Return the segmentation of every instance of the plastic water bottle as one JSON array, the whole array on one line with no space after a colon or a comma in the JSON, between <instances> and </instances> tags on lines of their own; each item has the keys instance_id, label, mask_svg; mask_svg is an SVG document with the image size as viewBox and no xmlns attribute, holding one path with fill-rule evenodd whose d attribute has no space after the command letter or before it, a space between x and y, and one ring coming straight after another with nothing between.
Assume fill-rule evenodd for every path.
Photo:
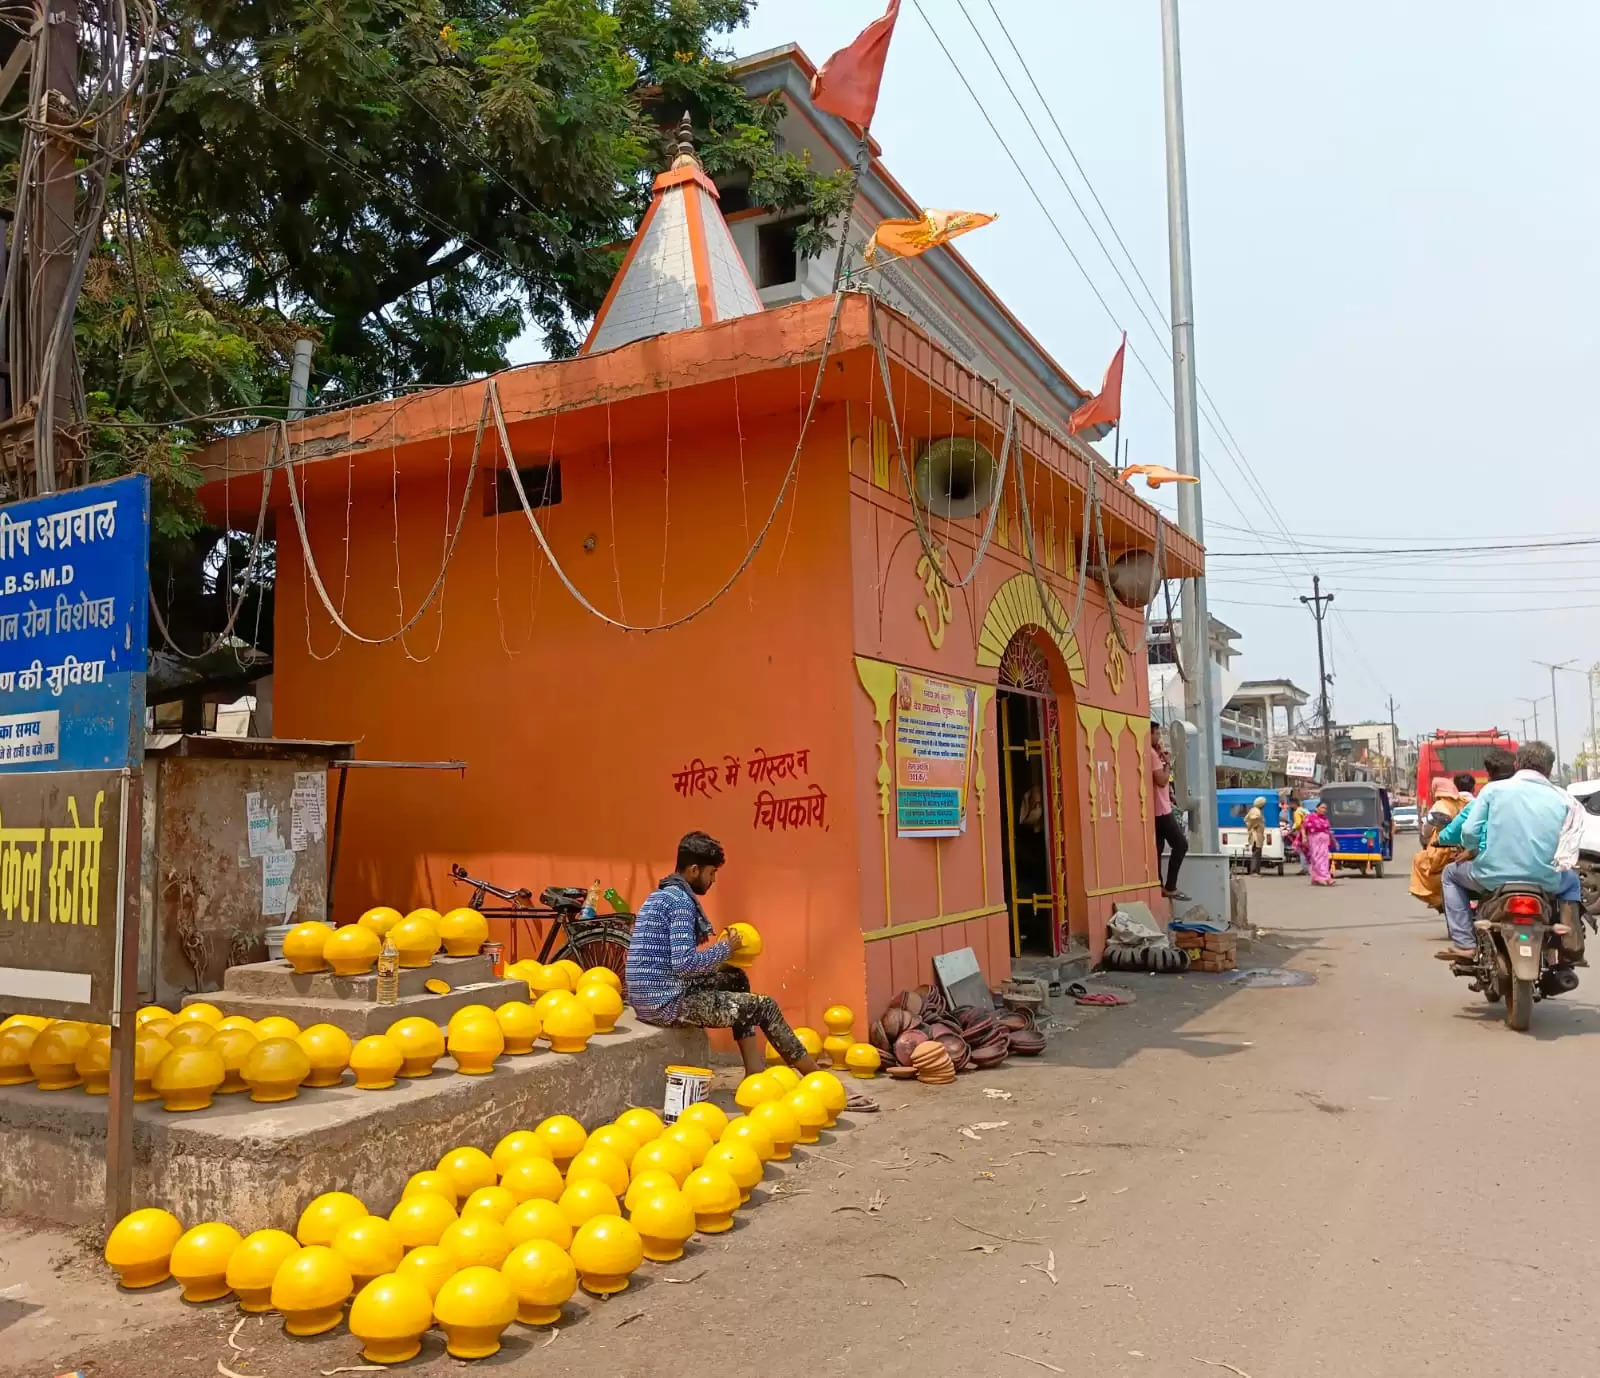
<instances>
[{"instance_id":1,"label":"plastic water bottle","mask_svg":"<svg viewBox=\"0 0 1600 1378\"><path fill-rule=\"evenodd\" d=\"M398 950L390 937L386 933L377 962L376 1003L385 1006L395 1006L399 1003L398 989L400 960Z\"/></svg>"},{"instance_id":2,"label":"plastic water bottle","mask_svg":"<svg viewBox=\"0 0 1600 1378\"><path fill-rule=\"evenodd\" d=\"M601 892L601 881L597 878L588 889L584 903L580 913L580 918L584 920L593 920L596 915L596 908Z\"/></svg>"},{"instance_id":3,"label":"plastic water bottle","mask_svg":"<svg viewBox=\"0 0 1600 1378\"><path fill-rule=\"evenodd\" d=\"M615 913L629 913L627 902L614 887L607 887L604 892L604 897Z\"/></svg>"}]
</instances>

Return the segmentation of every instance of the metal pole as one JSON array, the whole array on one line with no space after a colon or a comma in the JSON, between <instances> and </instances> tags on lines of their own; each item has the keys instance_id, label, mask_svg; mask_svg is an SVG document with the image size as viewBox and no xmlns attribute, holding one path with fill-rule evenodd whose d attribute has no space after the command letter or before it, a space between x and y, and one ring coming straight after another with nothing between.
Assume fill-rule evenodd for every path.
<instances>
[{"instance_id":1,"label":"metal pole","mask_svg":"<svg viewBox=\"0 0 1600 1378\"><path fill-rule=\"evenodd\" d=\"M1331 728L1331 707L1327 692L1329 679L1326 668L1323 625L1326 606L1334 600L1334 594L1322 595L1320 591L1320 575L1313 575L1313 596L1301 596L1300 601L1311 608L1316 622L1319 669L1319 703L1323 726L1324 752L1327 759L1327 778L1332 780L1334 772L1334 758Z\"/></svg>"},{"instance_id":2,"label":"metal pole","mask_svg":"<svg viewBox=\"0 0 1600 1378\"><path fill-rule=\"evenodd\" d=\"M1556 670L1569 669L1575 662L1569 659L1565 662L1553 663L1536 660L1533 662L1547 668L1550 672L1553 732L1554 768L1553 779L1560 784L1562 776L1562 764L1560 748L1559 715L1556 682Z\"/></svg>"},{"instance_id":3,"label":"metal pole","mask_svg":"<svg viewBox=\"0 0 1600 1378\"><path fill-rule=\"evenodd\" d=\"M105 1225L106 1235L133 1208L134 1128L133 1094L137 1028L134 1015L138 1005L138 965L141 922L141 884L143 796L143 767L138 763L123 772L123 800L119 839L120 852L118 908L116 918L117 957L115 961L107 1131Z\"/></svg>"},{"instance_id":4,"label":"metal pole","mask_svg":"<svg viewBox=\"0 0 1600 1378\"><path fill-rule=\"evenodd\" d=\"M1173 346L1176 469L1182 474L1199 477L1197 386L1194 357L1193 309L1177 0L1161 0L1171 311ZM1208 602L1204 576L1183 581L1183 659L1193 668L1184 689L1184 716L1197 726L1197 783L1189 791L1193 803L1192 822L1207 851L1216 844L1218 823L1215 804L1217 735L1221 726L1211 687ZM1198 543L1205 542L1200 484L1179 484L1178 511L1180 529Z\"/></svg>"},{"instance_id":5,"label":"metal pole","mask_svg":"<svg viewBox=\"0 0 1600 1378\"><path fill-rule=\"evenodd\" d=\"M1600 751L1600 737L1597 737L1596 720L1595 678L1600 672L1600 664L1590 667L1587 678L1589 698L1590 734L1588 754L1586 761L1586 772L1592 779L1596 773L1595 757Z\"/></svg>"},{"instance_id":6,"label":"metal pole","mask_svg":"<svg viewBox=\"0 0 1600 1378\"><path fill-rule=\"evenodd\" d=\"M1534 730L1534 735L1531 740L1538 740L1540 735L1538 711L1538 705L1542 700L1543 696L1536 698L1531 698L1524 696L1520 696L1518 701L1531 705ZM1530 740L1525 737L1525 741Z\"/></svg>"},{"instance_id":7,"label":"metal pole","mask_svg":"<svg viewBox=\"0 0 1600 1378\"><path fill-rule=\"evenodd\" d=\"M843 276L848 248L849 231L853 223L854 203L865 168L868 156L868 133L863 129L854 161L852 165L848 199L846 204L832 280L831 292L838 293Z\"/></svg>"},{"instance_id":8,"label":"metal pole","mask_svg":"<svg viewBox=\"0 0 1600 1378\"><path fill-rule=\"evenodd\" d=\"M1390 746L1390 787L1394 788L1398 781L1399 738L1395 717L1396 704L1391 694L1388 701L1391 731Z\"/></svg>"},{"instance_id":9,"label":"metal pole","mask_svg":"<svg viewBox=\"0 0 1600 1378\"><path fill-rule=\"evenodd\" d=\"M314 344L310 339L298 339L295 343L289 387L289 395L287 419L291 421L301 419L305 414Z\"/></svg>"}]
</instances>

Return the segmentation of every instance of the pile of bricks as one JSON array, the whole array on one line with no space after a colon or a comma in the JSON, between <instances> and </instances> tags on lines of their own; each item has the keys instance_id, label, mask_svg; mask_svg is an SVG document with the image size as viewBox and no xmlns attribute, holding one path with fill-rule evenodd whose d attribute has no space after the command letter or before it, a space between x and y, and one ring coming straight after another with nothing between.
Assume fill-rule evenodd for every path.
<instances>
[{"instance_id":1,"label":"pile of bricks","mask_svg":"<svg viewBox=\"0 0 1600 1378\"><path fill-rule=\"evenodd\" d=\"M1207 933L1181 931L1172 935L1176 946L1188 952L1190 959L1190 969L1205 972L1222 972L1234 970L1237 965L1237 937L1233 932Z\"/></svg>"}]
</instances>

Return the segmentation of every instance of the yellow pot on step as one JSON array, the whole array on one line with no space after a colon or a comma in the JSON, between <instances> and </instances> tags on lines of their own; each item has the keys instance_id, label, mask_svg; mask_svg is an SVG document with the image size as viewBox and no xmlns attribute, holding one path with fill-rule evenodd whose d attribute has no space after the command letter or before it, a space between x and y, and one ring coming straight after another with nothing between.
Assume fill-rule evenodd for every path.
<instances>
[{"instance_id":1,"label":"yellow pot on step","mask_svg":"<svg viewBox=\"0 0 1600 1378\"><path fill-rule=\"evenodd\" d=\"M165 1210L144 1207L125 1215L112 1230L105 1247L104 1256L109 1266L117 1272L120 1285L129 1290L151 1287L166 1281L170 1274L170 1260L173 1249L185 1231L177 1218Z\"/></svg>"},{"instance_id":2,"label":"yellow pot on step","mask_svg":"<svg viewBox=\"0 0 1600 1378\"><path fill-rule=\"evenodd\" d=\"M362 1090L379 1090L393 1087L397 1076L404 1064L404 1055L399 1045L385 1034L367 1035L355 1043L350 1053L349 1066L355 1076L355 1085Z\"/></svg>"},{"instance_id":3,"label":"yellow pot on step","mask_svg":"<svg viewBox=\"0 0 1600 1378\"><path fill-rule=\"evenodd\" d=\"M311 1070L310 1060L295 1038L265 1038L249 1051L240 1069L240 1076L250 1089L252 1102L277 1103L294 1099Z\"/></svg>"}]
</instances>

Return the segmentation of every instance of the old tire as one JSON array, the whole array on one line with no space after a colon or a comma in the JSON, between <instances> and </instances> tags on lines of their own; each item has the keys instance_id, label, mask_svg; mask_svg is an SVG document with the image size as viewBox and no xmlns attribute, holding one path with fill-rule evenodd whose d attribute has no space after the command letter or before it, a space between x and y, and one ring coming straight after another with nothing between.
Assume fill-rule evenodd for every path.
<instances>
[{"instance_id":1,"label":"old tire","mask_svg":"<svg viewBox=\"0 0 1600 1378\"><path fill-rule=\"evenodd\" d=\"M1532 981L1512 977L1509 982L1505 1010L1505 1022L1507 1027L1515 1031L1524 1032L1529 1029L1534 998Z\"/></svg>"},{"instance_id":2,"label":"old tire","mask_svg":"<svg viewBox=\"0 0 1600 1378\"><path fill-rule=\"evenodd\" d=\"M1383 860L1376 863L1374 870L1375 877L1380 880L1384 878L1385 873Z\"/></svg>"}]
</instances>

